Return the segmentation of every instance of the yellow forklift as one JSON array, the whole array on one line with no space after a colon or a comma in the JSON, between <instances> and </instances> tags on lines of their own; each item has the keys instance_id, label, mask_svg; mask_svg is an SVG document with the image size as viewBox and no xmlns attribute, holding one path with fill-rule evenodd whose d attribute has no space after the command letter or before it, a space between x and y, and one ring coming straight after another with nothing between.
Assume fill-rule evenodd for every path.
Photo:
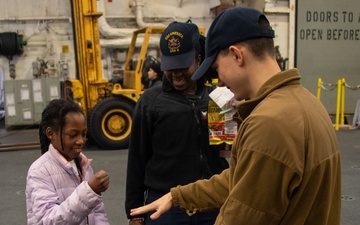
<instances>
[{"instance_id":1,"label":"yellow forklift","mask_svg":"<svg viewBox=\"0 0 360 225\"><path fill-rule=\"evenodd\" d=\"M88 136L97 144L105 149L123 149L128 147L132 123L132 116L136 103L145 89L142 83L143 69L150 37L153 34L160 34L164 31L165 27L148 27L134 31L125 64L122 83L113 83L103 79L101 59L100 40L100 36L97 19L103 14L97 12L96 5L96 0L71 0L74 35L77 66L77 79L67 79L64 83L64 96L73 98L84 110L87 114L88 124ZM136 67L132 68L132 59L135 52L137 36L143 35L144 39L137 62Z\"/></svg>"}]
</instances>

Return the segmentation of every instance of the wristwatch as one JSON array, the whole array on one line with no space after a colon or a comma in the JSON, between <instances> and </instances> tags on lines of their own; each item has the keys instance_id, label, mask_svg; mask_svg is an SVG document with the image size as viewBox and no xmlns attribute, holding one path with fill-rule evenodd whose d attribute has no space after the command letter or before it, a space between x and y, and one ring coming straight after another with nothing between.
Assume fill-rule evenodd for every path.
<instances>
[{"instance_id":1,"label":"wristwatch","mask_svg":"<svg viewBox=\"0 0 360 225\"><path fill-rule=\"evenodd\" d=\"M132 218L128 220L128 223L135 221L138 221L142 223L144 222L144 218L142 217L138 217L140 218Z\"/></svg>"}]
</instances>

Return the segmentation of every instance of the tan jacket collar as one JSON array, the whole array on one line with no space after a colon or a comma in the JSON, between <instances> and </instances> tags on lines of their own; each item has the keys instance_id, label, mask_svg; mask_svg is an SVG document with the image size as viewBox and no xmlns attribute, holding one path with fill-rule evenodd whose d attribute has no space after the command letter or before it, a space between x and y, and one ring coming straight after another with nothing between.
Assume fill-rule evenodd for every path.
<instances>
[{"instance_id":1,"label":"tan jacket collar","mask_svg":"<svg viewBox=\"0 0 360 225\"><path fill-rule=\"evenodd\" d=\"M244 120L261 101L270 93L279 88L284 86L296 84L300 84L300 81L301 77L299 73L298 69L294 68L295 69L290 69L279 73L275 75L264 83L259 90L255 98L247 100L242 103L239 104L237 108L240 116L241 120Z\"/></svg>"}]
</instances>

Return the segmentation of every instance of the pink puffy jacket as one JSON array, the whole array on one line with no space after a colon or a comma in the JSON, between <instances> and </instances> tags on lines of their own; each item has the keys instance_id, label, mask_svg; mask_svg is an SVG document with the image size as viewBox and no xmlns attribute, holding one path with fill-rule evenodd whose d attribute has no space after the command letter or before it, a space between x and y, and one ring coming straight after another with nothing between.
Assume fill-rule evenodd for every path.
<instances>
[{"instance_id":1,"label":"pink puffy jacket","mask_svg":"<svg viewBox=\"0 0 360 225\"><path fill-rule=\"evenodd\" d=\"M95 193L90 187L87 182L93 175L93 170L90 165L91 159L88 159L84 154L80 154L82 168L84 172L82 183L79 181L70 163L68 162L50 145L49 151L45 153L31 165L28 171L26 189L27 225L55 224L68 225L108 225L109 223L101 196Z\"/></svg>"}]
</instances>

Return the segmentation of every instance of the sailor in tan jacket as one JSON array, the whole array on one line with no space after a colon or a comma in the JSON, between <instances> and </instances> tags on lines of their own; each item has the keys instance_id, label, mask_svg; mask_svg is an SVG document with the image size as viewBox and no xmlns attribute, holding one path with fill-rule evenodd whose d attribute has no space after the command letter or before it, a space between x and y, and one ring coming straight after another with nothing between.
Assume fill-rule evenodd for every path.
<instances>
[{"instance_id":1,"label":"sailor in tan jacket","mask_svg":"<svg viewBox=\"0 0 360 225\"><path fill-rule=\"evenodd\" d=\"M208 32L206 47L206 58L192 78L197 79L211 66L217 69L219 76L219 86L227 86L234 94L236 100L247 99L237 107L242 122L232 148L230 168L208 180L201 180L191 184L176 187L157 201L149 205L132 210L133 215L141 214L147 211L155 211L151 218L155 219L173 206L182 208L190 214L214 208L221 208L215 224L238 225L245 224L268 225L277 224L290 225L336 225L340 224L341 194L341 170L340 157L336 135L328 114L318 99L300 84L300 76L297 69L292 69L282 72L276 62L273 39L274 33L264 15L255 9L240 7L225 10L213 22Z\"/></svg>"}]
</instances>

